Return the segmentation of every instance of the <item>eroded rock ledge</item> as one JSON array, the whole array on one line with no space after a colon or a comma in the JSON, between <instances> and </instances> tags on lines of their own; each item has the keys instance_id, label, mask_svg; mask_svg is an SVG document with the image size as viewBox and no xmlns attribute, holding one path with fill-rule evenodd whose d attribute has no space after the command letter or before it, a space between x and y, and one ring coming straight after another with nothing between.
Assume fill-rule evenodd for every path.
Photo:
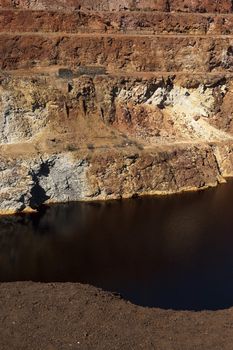
<instances>
[{"instance_id":1,"label":"eroded rock ledge","mask_svg":"<svg viewBox=\"0 0 233 350\"><path fill-rule=\"evenodd\" d=\"M41 204L81 200L103 200L153 194L166 194L215 186L233 174L233 109L232 98L233 90L232 67L232 2L200 1L155 1L96 2L88 1L39 1L0 1L0 113L0 213L9 213L38 208ZM184 17L182 11L195 12Z\"/></svg>"}]
</instances>

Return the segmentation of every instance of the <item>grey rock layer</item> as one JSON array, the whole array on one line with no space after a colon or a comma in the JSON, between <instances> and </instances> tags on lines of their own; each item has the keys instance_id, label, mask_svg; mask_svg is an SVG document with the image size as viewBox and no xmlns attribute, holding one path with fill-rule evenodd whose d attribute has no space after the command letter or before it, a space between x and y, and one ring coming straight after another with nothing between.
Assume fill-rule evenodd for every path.
<instances>
[{"instance_id":1,"label":"grey rock layer","mask_svg":"<svg viewBox=\"0 0 233 350\"><path fill-rule=\"evenodd\" d=\"M220 182L224 182L224 177L233 176L233 149L227 144L223 146L214 145L196 146L180 146L175 149L144 151L137 153L129 151L127 155L114 151L105 154L99 153L90 154L80 158L77 152L68 152L50 155L46 154L29 157L22 156L17 158L0 156L0 180L1 184L0 195L0 213L4 214L17 212L32 209L36 209L41 205L47 203L65 202L83 200L103 200L144 195L176 193L176 192L200 189L216 185Z\"/></svg>"}]
</instances>

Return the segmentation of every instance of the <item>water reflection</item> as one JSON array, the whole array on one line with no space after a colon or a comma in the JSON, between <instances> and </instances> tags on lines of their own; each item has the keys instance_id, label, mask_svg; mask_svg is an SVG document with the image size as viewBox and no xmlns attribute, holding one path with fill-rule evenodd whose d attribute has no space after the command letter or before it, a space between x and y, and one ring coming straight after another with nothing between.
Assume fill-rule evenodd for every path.
<instances>
[{"instance_id":1,"label":"water reflection","mask_svg":"<svg viewBox=\"0 0 233 350\"><path fill-rule=\"evenodd\" d=\"M231 206L233 198L233 182L208 191L160 198L142 198L123 201L102 203L81 203L56 206L42 210L39 214L0 219L0 281L32 280L48 282L55 281L85 282L109 290L118 292L125 298L139 305L167 308L200 310L205 309L218 309L233 306L233 218Z\"/></svg>"}]
</instances>

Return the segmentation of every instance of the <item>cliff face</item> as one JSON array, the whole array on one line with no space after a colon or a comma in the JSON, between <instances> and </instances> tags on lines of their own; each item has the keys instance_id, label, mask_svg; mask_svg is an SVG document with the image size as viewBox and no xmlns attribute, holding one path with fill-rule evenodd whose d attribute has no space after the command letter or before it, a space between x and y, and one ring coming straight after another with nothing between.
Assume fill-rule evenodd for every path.
<instances>
[{"instance_id":1,"label":"cliff face","mask_svg":"<svg viewBox=\"0 0 233 350\"><path fill-rule=\"evenodd\" d=\"M46 0L0 0L0 184L0 213L10 213L36 207L43 203L77 200L111 199L146 194L164 194L213 186L233 174L233 64L233 10L232 1L127 0L123 1Z\"/></svg>"}]
</instances>

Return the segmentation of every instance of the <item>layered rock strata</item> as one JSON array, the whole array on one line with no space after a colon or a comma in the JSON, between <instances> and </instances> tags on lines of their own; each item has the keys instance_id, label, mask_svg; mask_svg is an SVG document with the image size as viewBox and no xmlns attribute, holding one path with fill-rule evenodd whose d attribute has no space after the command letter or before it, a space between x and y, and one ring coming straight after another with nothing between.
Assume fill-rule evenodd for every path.
<instances>
[{"instance_id":1,"label":"layered rock strata","mask_svg":"<svg viewBox=\"0 0 233 350\"><path fill-rule=\"evenodd\" d=\"M176 0L102 1L65 0L59 1L13 1L0 1L0 167L0 213L11 213L38 208L40 204L81 200L103 200L151 194L165 194L214 186L233 175L233 26L233 10L232 1L180 1Z\"/></svg>"}]
</instances>

